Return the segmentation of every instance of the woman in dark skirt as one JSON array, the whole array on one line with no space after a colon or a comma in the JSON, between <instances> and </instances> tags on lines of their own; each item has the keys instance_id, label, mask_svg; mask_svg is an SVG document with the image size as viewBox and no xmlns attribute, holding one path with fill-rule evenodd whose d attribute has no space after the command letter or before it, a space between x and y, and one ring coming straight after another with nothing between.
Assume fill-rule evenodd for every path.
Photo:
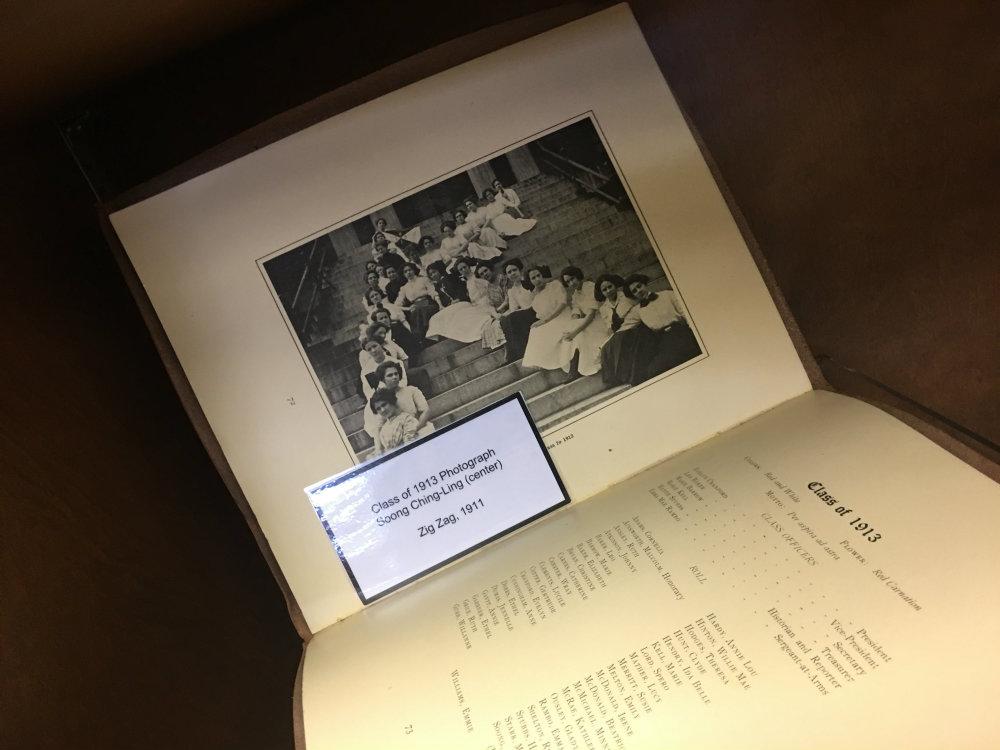
<instances>
[{"instance_id":1,"label":"woman in dark skirt","mask_svg":"<svg viewBox=\"0 0 1000 750\"><path fill-rule=\"evenodd\" d=\"M447 270L444 262L439 259L430 263L427 267L427 276L433 284L438 296L441 306L446 307L454 302L469 301L468 291L464 282L455 274Z\"/></svg>"},{"instance_id":2,"label":"woman in dark skirt","mask_svg":"<svg viewBox=\"0 0 1000 750\"><path fill-rule=\"evenodd\" d=\"M649 280L644 274L633 274L625 281L625 293L632 299L638 302L638 312L644 334L639 346L639 355L646 364L643 380L657 376L699 355L701 349L686 319L686 314L672 291L668 290L654 293L647 288Z\"/></svg>"},{"instance_id":3,"label":"woman in dark skirt","mask_svg":"<svg viewBox=\"0 0 1000 750\"><path fill-rule=\"evenodd\" d=\"M425 339L430 319L440 308L435 299L436 291L432 283L425 277L420 274L420 267L416 264L411 262L404 265L403 270L403 275L406 281L401 287L397 302L407 315L412 333L421 340Z\"/></svg>"},{"instance_id":4,"label":"woman in dark skirt","mask_svg":"<svg viewBox=\"0 0 1000 750\"><path fill-rule=\"evenodd\" d=\"M526 347L532 324L537 320L537 314L531 305L534 294L533 288L524 279L524 265L519 259L512 259L503 263L502 270L508 281L506 304L497 310L502 313L499 322L506 340L506 351L505 364L509 364L522 358Z\"/></svg>"},{"instance_id":5,"label":"woman in dark skirt","mask_svg":"<svg viewBox=\"0 0 1000 750\"><path fill-rule=\"evenodd\" d=\"M422 339L412 332L405 322L392 319L390 311L383 307L378 307L371 313L370 322L381 324L389 329L391 340L399 346L408 356L411 360L424 348L430 343L426 339Z\"/></svg>"},{"instance_id":6,"label":"woman in dark skirt","mask_svg":"<svg viewBox=\"0 0 1000 750\"><path fill-rule=\"evenodd\" d=\"M601 372L604 383L609 386L636 385L644 380L645 365L640 356L640 343L644 335L640 321L638 301L630 298L623 291L625 282L619 275L605 274L596 279L594 297L601 305L599 313L611 330L612 335L601 348Z\"/></svg>"}]
</instances>

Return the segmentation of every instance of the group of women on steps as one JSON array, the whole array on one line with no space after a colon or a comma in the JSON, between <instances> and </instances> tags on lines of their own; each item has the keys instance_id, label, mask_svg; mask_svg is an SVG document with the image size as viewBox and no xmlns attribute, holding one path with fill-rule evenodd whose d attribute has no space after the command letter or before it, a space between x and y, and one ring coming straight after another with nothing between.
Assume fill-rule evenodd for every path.
<instances>
[{"instance_id":1,"label":"group of women on steps","mask_svg":"<svg viewBox=\"0 0 1000 750\"><path fill-rule=\"evenodd\" d=\"M422 369L407 367L426 346L443 339L467 343L478 341L489 351L504 346L506 364L521 360L521 367L565 371L570 378L600 374L606 386L635 386L699 355L701 350L676 295L669 289L652 290L648 276L604 273L591 281L578 266L567 266L555 277L546 265L525 266L519 258L503 259L507 238L528 232L537 222L520 211L520 200L513 190L496 183L478 205L470 199L453 212L454 221L443 221L441 242L389 230L380 219L373 243L373 260L366 265L366 288L362 301L367 313L361 334L361 386L367 400L364 423L380 454L433 430L425 393L430 383Z\"/></svg>"}]
</instances>

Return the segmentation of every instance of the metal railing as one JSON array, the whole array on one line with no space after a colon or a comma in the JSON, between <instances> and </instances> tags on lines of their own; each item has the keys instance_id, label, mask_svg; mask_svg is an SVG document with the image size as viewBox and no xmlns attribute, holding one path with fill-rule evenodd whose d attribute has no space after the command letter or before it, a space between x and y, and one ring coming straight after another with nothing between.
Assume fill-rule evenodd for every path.
<instances>
[{"instance_id":1,"label":"metal railing","mask_svg":"<svg viewBox=\"0 0 1000 750\"><path fill-rule=\"evenodd\" d=\"M318 322L315 318L316 309L323 283L323 272L328 248L325 243L321 248L318 240L313 240L308 257L304 265L300 279L291 303L289 317L294 327L303 339L303 344L307 344L315 335Z\"/></svg>"},{"instance_id":2,"label":"metal railing","mask_svg":"<svg viewBox=\"0 0 1000 750\"><path fill-rule=\"evenodd\" d=\"M563 176L579 185L585 192L599 195L619 207L625 200L624 196L614 195L605 189L609 184L616 181L616 176L610 176L573 160L548 148L540 143L536 143L537 148L545 155L543 161L551 168Z\"/></svg>"}]
</instances>

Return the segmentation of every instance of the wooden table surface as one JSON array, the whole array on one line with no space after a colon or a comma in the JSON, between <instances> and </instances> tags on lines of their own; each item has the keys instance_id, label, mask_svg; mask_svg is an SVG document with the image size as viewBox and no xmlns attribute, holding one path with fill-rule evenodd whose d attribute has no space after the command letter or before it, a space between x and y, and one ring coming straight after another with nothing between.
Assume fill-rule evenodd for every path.
<instances>
[{"instance_id":1,"label":"wooden table surface","mask_svg":"<svg viewBox=\"0 0 1000 750\"><path fill-rule=\"evenodd\" d=\"M76 88L50 98L2 135L4 183L2 332L0 342L0 641L3 645L3 737L12 747L291 748L290 692L300 648L277 587L184 413L97 228L93 200L49 121L57 106L84 92ZM767 257L811 348L943 416L972 441L1000 443L998 344L1000 115L1000 14L993 3L735 3L638 0L632 5L674 92L698 128ZM554 2L514 2L456 12L450 3L352 4L350 8L309 6L169 60L96 97L127 147L123 175L150 176L261 120L423 48ZM88 14L75 33L106 29L109 45L134 35L111 7ZM59 24L68 2L47 5L58 44L72 45L75 27ZM136 138L135 122L156 123L144 138ZM90 86L133 72L123 67Z\"/></svg>"}]
</instances>

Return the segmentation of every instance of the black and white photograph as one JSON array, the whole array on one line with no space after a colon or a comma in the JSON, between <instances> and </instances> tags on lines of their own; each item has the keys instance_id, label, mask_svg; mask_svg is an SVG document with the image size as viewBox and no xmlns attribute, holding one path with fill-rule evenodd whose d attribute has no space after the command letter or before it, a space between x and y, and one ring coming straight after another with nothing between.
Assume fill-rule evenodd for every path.
<instances>
[{"instance_id":1,"label":"black and white photograph","mask_svg":"<svg viewBox=\"0 0 1000 750\"><path fill-rule=\"evenodd\" d=\"M695 326L651 239L591 115L501 152L451 172L446 176L344 222L307 241L258 260L287 323L353 454L360 462L381 455L520 391L542 435L609 404L703 355Z\"/></svg>"}]
</instances>

